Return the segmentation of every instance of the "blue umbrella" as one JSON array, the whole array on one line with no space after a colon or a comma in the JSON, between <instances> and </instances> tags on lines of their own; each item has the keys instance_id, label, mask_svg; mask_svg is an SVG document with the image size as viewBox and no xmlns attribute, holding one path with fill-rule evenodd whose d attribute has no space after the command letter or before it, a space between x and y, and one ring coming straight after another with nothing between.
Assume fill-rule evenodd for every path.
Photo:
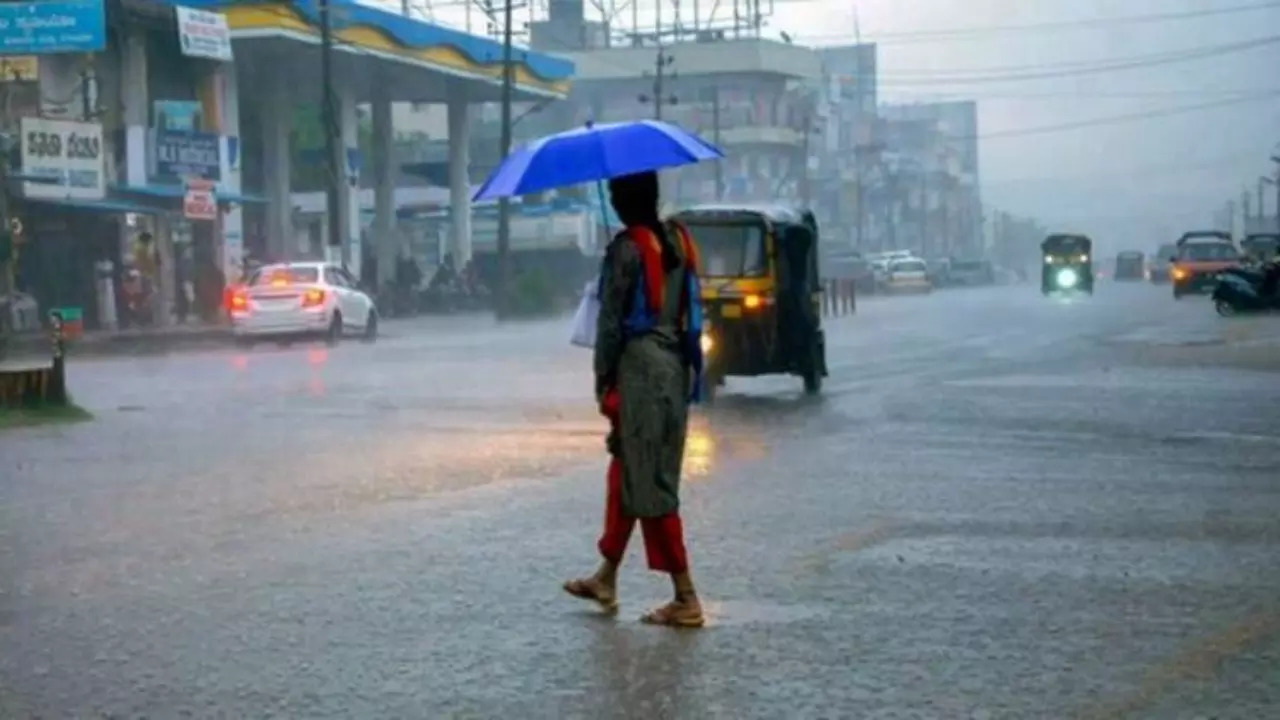
<instances>
[{"instance_id":1,"label":"blue umbrella","mask_svg":"<svg viewBox=\"0 0 1280 720\"><path fill-rule=\"evenodd\" d=\"M477 201L525 194L601 180L642 172L680 166L723 157L720 150L695 135L669 123L653 120L588 125L535 140L511 153L493 172L472 198Z\"/></svg>"}]
</instances>

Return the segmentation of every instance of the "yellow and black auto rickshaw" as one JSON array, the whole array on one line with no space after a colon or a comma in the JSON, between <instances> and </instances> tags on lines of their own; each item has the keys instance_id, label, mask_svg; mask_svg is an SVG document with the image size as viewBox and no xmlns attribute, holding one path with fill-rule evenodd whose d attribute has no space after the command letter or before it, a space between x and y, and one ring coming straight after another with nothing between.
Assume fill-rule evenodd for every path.
<instances>
[{"instance_id":1,"label":"yellow and black auto rickshaw","mask_svg":"<svg viewBox=\"0 0 1280 720\"><path fill-rule=\"evenodd\" d=\"M1093 294L1094 276L1092 261L1092 242L1087 236L1075 234L1054 234L1047 237L1041 245L1043 255L1042 276L1042 294L1080 292Z\"/></svg>"},{"instance_id":2,"label":"yellow and black auto rickshaw","mask_svg":"<svg viewBox=\"0 0 1280 720\"><path fill-rule=\"evenodd\" d=\"M827 373L824 335L821 323L822 292L818 264L818 227L811 212L784 207L737 205L696 206L672 217L688 228L700 253L704 330L702 341L705 357L703 399L709 402L728 376L757 376L769 374L789 374L802 377L806 393L817 394Z\"/></svg>"}]
</instances>

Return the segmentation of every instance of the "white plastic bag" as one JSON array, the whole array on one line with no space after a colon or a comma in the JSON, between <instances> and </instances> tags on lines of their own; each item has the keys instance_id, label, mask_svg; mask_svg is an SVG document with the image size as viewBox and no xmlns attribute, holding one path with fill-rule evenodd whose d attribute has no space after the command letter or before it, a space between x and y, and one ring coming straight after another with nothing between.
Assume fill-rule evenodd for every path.
<instances>
[{"instance_id":1,"label":"white plastic bag","mask_svg":"<svg viewBox=\"0 0 1280 720\"><path fill-rule=\"evenodd\" d=\"M570 341L572 345L585 348L595 348L597 322L600 311L599 284L597 280L588 283L583 289L582 296L574 316Z\"/></svg>"}]
</instances>

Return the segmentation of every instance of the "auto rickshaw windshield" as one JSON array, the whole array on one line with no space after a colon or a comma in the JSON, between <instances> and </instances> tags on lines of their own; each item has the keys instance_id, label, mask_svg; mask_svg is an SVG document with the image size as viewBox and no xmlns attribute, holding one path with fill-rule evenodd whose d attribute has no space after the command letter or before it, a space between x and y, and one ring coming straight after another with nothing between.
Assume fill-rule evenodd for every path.
<instances>
[{"instance_id":1,"label":"auto rickshaw windshield","mask_svg":"<svg viewBox=\"0 0 1280 720\"><path fill-rule=\"evenodd\" d=\"M698 247L702 274L711 277L763 277L767 272L763 226L756 224L700 224L692 223L687 226Z\"/></svg>"}]
</instances>

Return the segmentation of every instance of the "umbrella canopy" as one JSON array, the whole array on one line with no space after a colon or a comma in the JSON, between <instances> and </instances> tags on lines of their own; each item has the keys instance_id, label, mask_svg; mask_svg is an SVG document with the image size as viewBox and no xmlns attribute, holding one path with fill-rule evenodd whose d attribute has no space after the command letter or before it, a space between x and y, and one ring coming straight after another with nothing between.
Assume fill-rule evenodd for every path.
<instances>
[{"instance_id":1,"label":"umbrella canopy","mask_svg":"<svg viewBox=\"0 0 1280 720\"><path fill-rule=\"evenodd\" d=\"M695 135L669 123L653 120L589 125L538 139L514 151L495 168L473 199L477 201L519 195L642 172L680 166L723 157L720 150Z\"/></svg>"}]
</instances>

